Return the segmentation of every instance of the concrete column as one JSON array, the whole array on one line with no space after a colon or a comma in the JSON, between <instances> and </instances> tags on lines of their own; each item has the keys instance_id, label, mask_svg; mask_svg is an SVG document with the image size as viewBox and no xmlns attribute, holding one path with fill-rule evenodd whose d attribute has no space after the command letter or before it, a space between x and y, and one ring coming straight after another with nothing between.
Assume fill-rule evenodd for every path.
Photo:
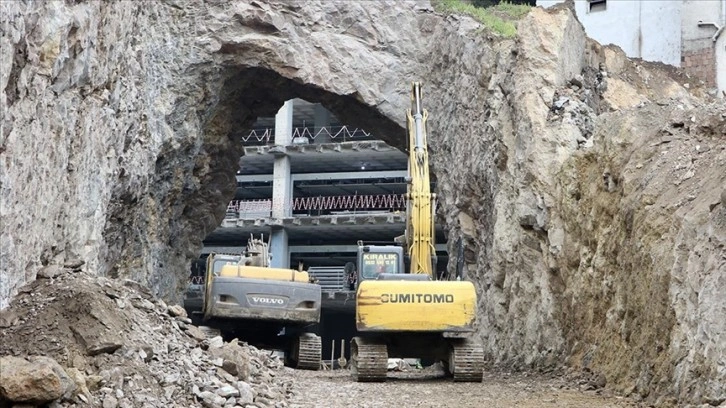
<instances>
[{"instance_id":1,"label":"concrete column","mask_svg":"<svg viewBox=\"0 0 726 408\"><path fill-rule=\"evenodd\" d=\"M290 159L286 154L276 154L273 167L272 219L280 219L292 216L292 183ZM291 144L293 120L293 100L288 100L277 113L275 121L275 144L283 153L286 145ZM272 255L271 267L279 268L289 268L289 260L288 237L286 229L280 227L273 227L271 234L270 251Z\"/></svg>"},{"instance_id":2,"label":"concrete column","mask_svg":"<svg viewBox=\"0 0 726 408\"><path fill-rule=\"evenodd\" d=\"M283 153L275 155L273 170L273 177L272 218L283 218L291 216L292 193L291 171L290 157ZM275 144L282 153L286 146L290 145L292 137L293 101L289 99L277 113L275 123Z\"/></svg>"},{"instance_id":3,"label":"concrete column","mask_svg":"<svg viewBox=\"0 0 726 408\"><path fill-rule=\"evenodd\" d=\"M271 255L272 253L271 267L276 268L283 268L288 269L290 266L290 255L288 243L288 235L286 230L282 227L273 227L271 232L270 249Z\"/></svg>"},{"instance_id":4,"label":"concrete column","mask_svg":"<svg viewBox=\"0 0 726 408\"><path fill-rule=\"evenodd\" d=\"M330 126L330 112L321 105L317 103L314 108L314 130L316 135L319 132L321 128ZM314 143L326 143L331 142L331 138L326 135L328 134L322 134L324 135L319 135L315 138Z\"/></svg>"}]
</instances>

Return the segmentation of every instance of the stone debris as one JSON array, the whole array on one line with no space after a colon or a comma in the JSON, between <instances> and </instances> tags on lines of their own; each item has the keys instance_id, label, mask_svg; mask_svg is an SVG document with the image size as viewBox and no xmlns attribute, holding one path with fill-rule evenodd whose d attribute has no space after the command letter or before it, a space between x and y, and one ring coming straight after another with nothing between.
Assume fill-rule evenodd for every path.
<instances>
[{"instance_id":1,"label":"stone debris","mask_svg":"<svg viewBox=\"0 0 726 408\"><path fill-rule=\"evenodd\" d=\"M57 265L49 265L39 270L36 277L40 278L51 279L56 277L63 273L64 273L64 269Z\"/></svg>"},{"instance_id":2,"label":"stone debris","mask_svg":"<svg viewBox=\"0 0 726 408\"><path fill-rule=\"evenodd\" d=\"M421 370L422 368L421 360L412 358L389 358L387 364L387 370L401 372ZM440 361L433 365L441 368L441 373L445 372L444 371Z\"/></svg>"},{"instance_id":3,"label":"stone debris","mask_svg":"<svg viewBox=\"0 0 726 408\"><path fill-rule=\"evenodd\" d=\"M596 116L600 113L602 93L606 90L606 75L601 71L595 71L587 68L583 75L579 74L569 80L568 85L559 89L554 93L548 118L549 121L575 125L580 130L576 141L579 148L587 148L592 147L592 137L594 130L594 123Z\"/></svg>"},{"instance_id":4,"label":"stone debris","mask_svg":"<svg viewBox=\"0 0 726 408\"><path fill-rule=\"evenodd\" d=\"M64 264L64 268L68 269L74 272L76 272L80 271L83 266L84 264L85 266L85 261L81 259L73 259L66 261Z\"/></svg>"},{"instance_id":5,"label":"stone debris","mask_svg":"<svg viewBox=\"0 0 726 408\"><path fill-rule=\"evenodd\" d=\"M8 309L0 310L0 328L6 328L11 327L17 323L19 319L16 313L13 312Z\"/></svg>"},{"instance_id":6,"label":"stone debris","mask_svg":"<svg viewBox=\"0 0 726 408\"><path fill-rule=\"evenodd\" d=\"M0 398L15 402L46 403L64 397L69 397L76 389L76 385L60 365L52 358L41 356L32 356L28 358L5 356L0 359Z\"/></svg>"},{"instance_id":7,"label":"stone debris","mask_svg":"<svg viewBox=\"0 0 726 408\"><path fill-rule=\"evenodd\" d=\"M169 305L167 309L170 316L175 317L179 317L183 318L187 317L187 314L185 309L180 305Z\"/></svg>"},{"instance_id":8,"label":"stone debris","mask_svg":"<svg viewBox=\"0 0 726 408\"><path fill-rule=\"evenodd\" d=\"M227 342L220 336L208 337L202 329L181 322L187 318L183 308L154 299L148 292L135 284L77 273L57 275L55 279L44 279L33 282L30 289L21 293L2 314L5 328L0 334L0 401L36 406L50 403L52 407L93 406L108 408L153 407L285 407L292 392L292 380L281 379L277 374L283 367L283 361L267 352L234 340ZM127 306L122 309L116 308L119 300Z\"/></svg>"}]
</instances>

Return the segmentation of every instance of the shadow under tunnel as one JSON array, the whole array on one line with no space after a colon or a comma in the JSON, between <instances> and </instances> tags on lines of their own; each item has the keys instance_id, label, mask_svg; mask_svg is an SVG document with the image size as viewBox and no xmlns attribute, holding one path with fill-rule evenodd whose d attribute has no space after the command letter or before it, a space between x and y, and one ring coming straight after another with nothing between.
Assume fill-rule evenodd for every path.
<instances>
[{"instance_id":1,"label":"shadow under tunnel","mask_svg":"<svg viewBox=\"0 0 726 408\"><path fill-rule=\"evenodd\" d=\"M350 359L350 340L356 336L355 314L354 311L326 310L324 308L321 312L321 319L319 327L319 334L322 339L322 358L329 367L332 359L333 367L338 368L338 359L343 356L348 362ZM341 355L341 348L343 352Z\"/></svg>"}]
</instances>

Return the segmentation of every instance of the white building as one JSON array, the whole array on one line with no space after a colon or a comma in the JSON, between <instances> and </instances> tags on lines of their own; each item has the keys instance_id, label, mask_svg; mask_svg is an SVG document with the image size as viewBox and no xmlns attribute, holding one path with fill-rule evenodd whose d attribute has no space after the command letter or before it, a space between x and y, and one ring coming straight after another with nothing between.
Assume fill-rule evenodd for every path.
<instances>
[{"instance_id":1,"label":"white building","mask_svg":"<svg viewBox=\"0 0 726 408\"><path fill-rule=\"evenodd\" d=\"M726 24L726 0L575 0L575 11L590 37L603 44L614 44L622 48L629 57L661 62L684 68L686 72L702 80L709 86L719 89L722 96L726 94L726 36L724 28ZM563 0L537 0L537 6L547 7L563 2Z\"/></svg>"}]
</instances>

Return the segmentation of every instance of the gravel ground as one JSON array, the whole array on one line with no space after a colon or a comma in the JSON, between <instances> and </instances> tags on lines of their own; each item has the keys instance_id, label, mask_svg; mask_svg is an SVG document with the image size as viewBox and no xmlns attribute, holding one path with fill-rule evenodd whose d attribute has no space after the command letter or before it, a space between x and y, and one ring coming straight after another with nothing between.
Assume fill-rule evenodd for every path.
<instances>
[{"instance_id":1,"label":"gravel ground","mask_svg":"<svg viewBox=\"0 0 726 408\"><path fill-rule=\"evenodd\" d=\"M609 395L606 390L577 391L577 383L569 384L564 378L549 378L537 375L486 372L483 383L454 383L441 372L429 369L408 373L389 373L389 380L385 383L354 383L347 370L325 371L313 371L290 370L294 380L294 395L290 403L290 408L326 407L330 408L345 407L373 408L382 407L455 407L459 408L474 407L516 407L520 408L551 407L638 407L636 403L626 398Z\"/></svg>"}]
</instances>

